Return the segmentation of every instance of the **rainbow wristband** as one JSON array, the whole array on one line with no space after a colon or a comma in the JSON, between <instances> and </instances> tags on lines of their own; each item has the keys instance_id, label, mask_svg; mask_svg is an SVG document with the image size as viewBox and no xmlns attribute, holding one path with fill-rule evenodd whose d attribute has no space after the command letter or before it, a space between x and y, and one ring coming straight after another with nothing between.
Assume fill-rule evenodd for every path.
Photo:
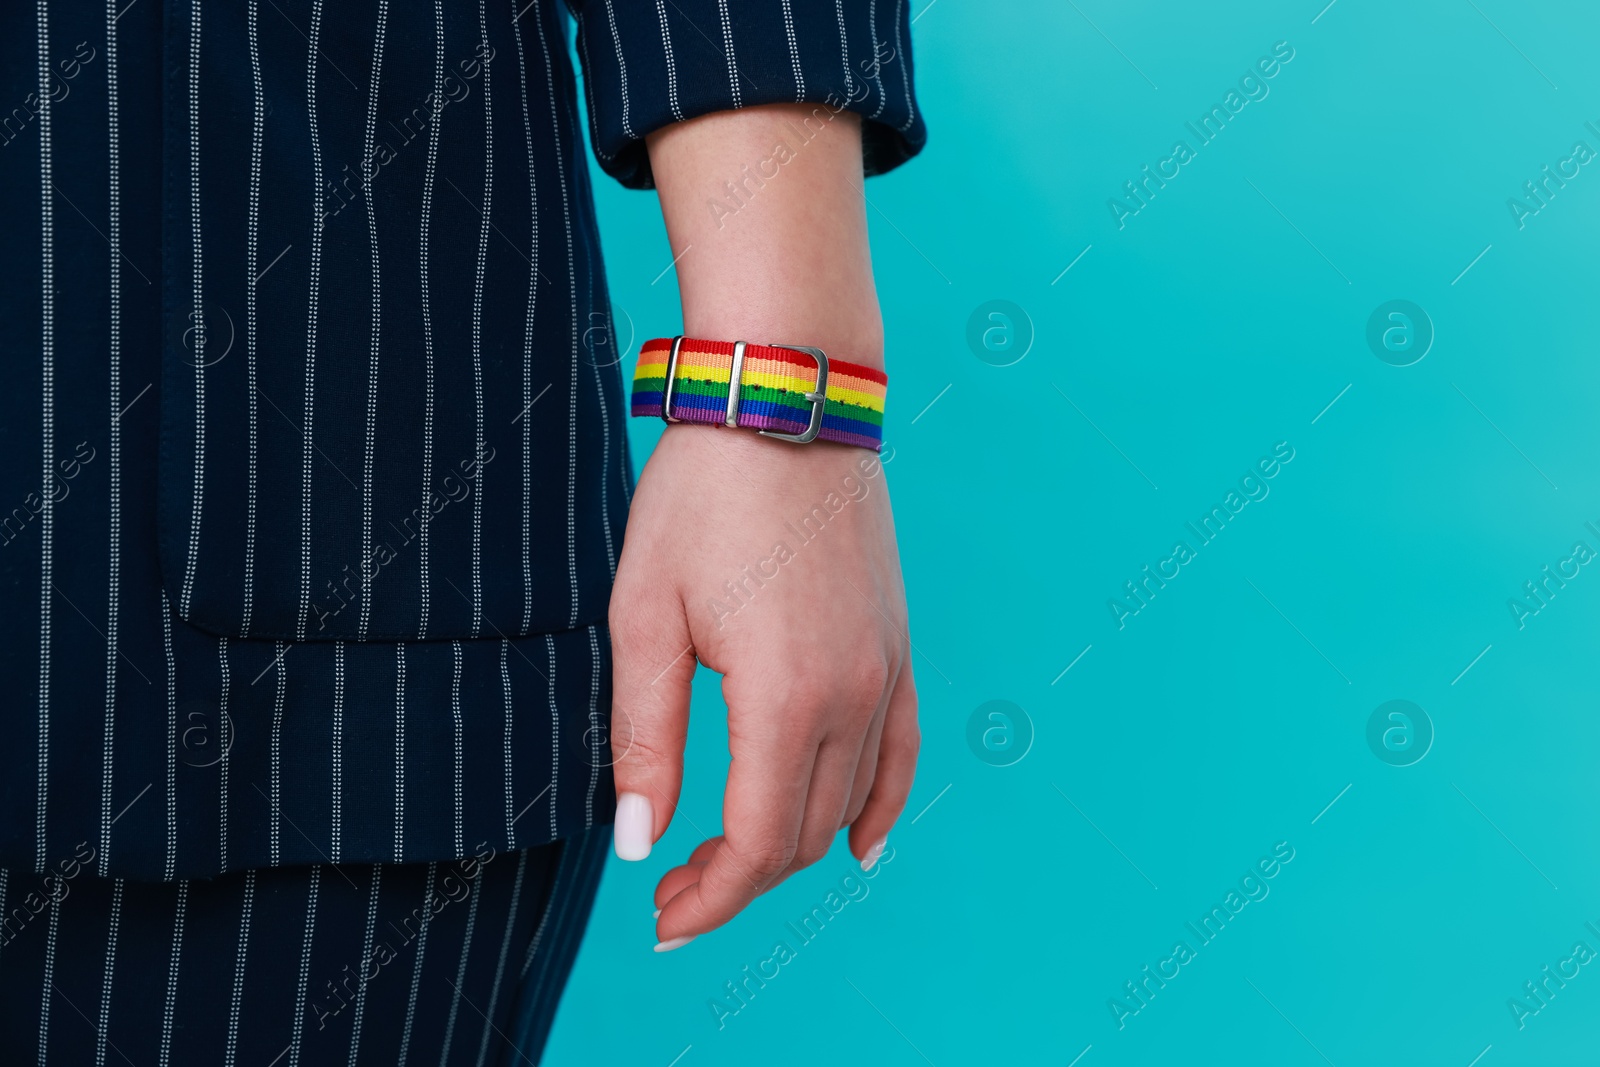
<instances>
[{"instance_id":1,"label":"rainbow wristband","mask_svg":"<svg viewBox=\"0 0 1600 1067\"><path fill-rule=\"evenodd\" d=\"M819 348L701 340L681 337L653 339L642 346L633 386L631 414L635 416L660 417L669 422L691 422L754 429L765 435L801 444L820 439L877 450L881 448L886 375L873 368L830 359Z\"/></svg>"}]
</instances>

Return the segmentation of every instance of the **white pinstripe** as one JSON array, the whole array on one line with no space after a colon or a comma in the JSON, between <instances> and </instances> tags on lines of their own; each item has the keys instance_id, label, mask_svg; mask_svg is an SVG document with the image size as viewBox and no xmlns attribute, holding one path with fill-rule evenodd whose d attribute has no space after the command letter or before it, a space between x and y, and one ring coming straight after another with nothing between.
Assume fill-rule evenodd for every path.
<instances>
[{"instance_id":1,"label":"white pinstripe","mask_svg":"<svg viewBox=\"0 0 1600 1067\"><path fill-rule=\"evenodd\" d=\"M110 247L109 310L109 513L109 554L106 641L104 747L101 796L100 875L107 874L110 854L111 810L114 781L113 770L120 594L121 405L120 182L119 76L116 23L117 0L107 0L106 56L109 201L108 243Z\"/></svg>"},{"instance_id":2,"label":"white pinstripe","mask_svg":"<svg viewBox=\"0 0 1600 1067\"><path fill-rule=\"evenodd\" d=\"M283 658L286 653L285 642L275 642L277 681L271 736L270 808L270 843L271 865L275 867L280 864L281 856L280 843L282 756L282 731L286 690L286 664Z\"/></svg>"},{"instance_id":3,"label":"white pinstripe","mask_svg":"<svg viewBox=\"0 0 1600 1067\"><path fill-rule=\"evenodd\" d=\"M382 868L382 864L374 864L367 920L360 963L361 980L355 998L355 1008L352 1026L349 1060L349 1067L355 1067L358 1058L367 989L366 968L373 955L373 944Z\"/></svg>"},{"instance_id":4,"label":"white pinstripe","mask_svg":"<svg viewBox=\"0 0 1600 1067\"><path fill-rule=\"evenodd\" d=\"M317 898L320 879L321 865L312 865L309 882L305 932L299 971L298 993L295 1001L289 1061L287 1067L298 1067L304 1012L301 1007L306 1004Z\"/></svg>"},{"instance_id":5,"label":"white pinstripe","mask_svg":"<svg viewBox=\"0 0 1600 1067\"><path fill-rule=\"evenodd\" d=\"M738 83L737 62L733 43L731 22L728 4L728 0L718 0L729 78L732 103L734 110L742 106L740 87Z\"/></svg>"},{"instance_id":6,"label":"white pinstripe","mask_svg":"<svg viewBox=\"0 0 1600 1067\"><path fill-rule=\"evenodd\" d=\"M525 416L533 404L532 367L535 323L536 318L540 228L538 214L537 180L527 87L528 75L519 20L513 13L512 26L518 55L522 106L527 151L530 192L531 252L523 359L523 411ZM532 464L531 443L532 417L525 417L521 421L521 461L522 489L521 544L524 600L522 621L519 633L526 634L531 626L533 603L533 581L531 555Z\"/></svg>"},{"instance_id":7,"label":"white pinstripe","mask_svg":"<svg viewBox=\"0 0 1600 1067\"><path fill-rule=\"evenodd\" d=\"M50 483L54 472L54 297L53 166L50 91L48 0L37 0L40 147L41 246L41 304L42 404L41 411L42 471L40 523L41 547L40 584L40 615L38 765L36 828L37 872L46 870L46 823L48 788L53 560L54 507Z\"/></svg>"},{"instance_id":8,"label":"white pinstripe","mask_svg":"<svg viewBox=\"0 0 1600 1067\"><path fill-rule=\"evenodd\" d=\"M484 189L481 208L482 220L475 278L472 318L472 351L476 423L475 434L476 490L473 494L472 607L471 635L475 637L480 634L482 617L481 549L483 500L486 484L482 465L485 453L485 435L481 336L485 278L490 225L493 182L493 134L490 59L484 58L482 64L484 111ZM484 0L479 0L480 36L485 54L489 51L487 20Z\"/></svg>"},{"instance_id":9,"label":"white pinstripe","mask_svg":"<svg viewBox=\"0 0 1600 1067\"><path fill-rule=\"evenodd\" d=\"M219 873L227 872L228 868L228 812L231 735L228 703L231 675L227 654L227 637L218 637L218 651L220 674L219 720L217 724L217 737L223 747L219 767Z\"/></svg>"},{"instance_id":10,"label":"white pinstripe","mask_svg":"<svg viewBox=\"0 0 1600 1067\"><path fill-rule=\"evenodd\" d=\"M313 160L312 190L312 224L307 320L305 396L302 430L304 440L302 452L302 566L301 599L297 622L297 638L304 641L310 611L314 388L323 227L321 212L321 192L323 184L323 169L316 99L316 77L323 0L312 0L312 14L308 39L307 66L307 109Z\"/></svg>"},{"instance_id":11,"label":"white pinstripe","mask_svg":"<svg viewBox=\"0 0 1600 1067\"><path fill-rule=\"evenodd\" d=\"M373 167L375 133L388 8L388 0L379 0L374 42L363 160L361 166L370 245L372 278L371 315L371 341L363 489L363 554L368 553L377 540L372 517L374 464L381 332L381 279L379 243L369 168ZM375 573L370 580L364 578L358 627L358 639L365 640L368 628L373 591L371 582L377 577Z\"/></svg>"},{"instance_id":12,"label":"white pinstripe","mask_svg":"<svg viewBox=\"0 0 1600 1067\"><path fill-rule=\"evenodd\" d=\"M452 711L454 730L454 855L464 855L463 729L461 705L462 647L458 640L453 643Z\"/></svg>"},{"instance_id":13,"label":"white pinstripe","mask_svg":"<svg viewBox=\"0 0 1600 1067\"><path fill-rule=\"evenodd\" d=\"M40 1067L45 1067L47 1059L50 1010L53 998L56 946L58 938L60 905L66 897L52 893L50 897L48 927L39 1023L38 1060Z\"/></svg>"},{"instance_id":14,"label":"white pinstripe","mask_svg":"<svg viewBox=\"0 0 1600 1067\"><path fill-rule=\"evenodd\" d=\"M172 639L171 621L172 607L164 589L162 595L162 608L163 636L167 669L168 746L167 761L167 831L168 843L165 867L165 880L172 882L176 877L177 821L176 815L177 805L176 782L177 748L176 671Z\"/></svg>"},{"instance_id":15,"label":"white pinstripe","mask_svg":"<svg viewBox=\"0 0 1600 1067\"><path fill-rule=\"evenodd\" d=\"M236 1056L244 979L255 883L255 870L246 871L236 962L229 1017L227 1042L224 1061L225 1067L234 1067Z\"/></svg>"},{"instance_id":16,"label":"white pinstripe","mask_svg":"<svg viewBox=\"0 0 1600 1067\"><path fill-rule=\"evenodd\" d=\"M911 70L909 60L909 31L903 28L904 0L897 0L896 9L896 32L897 44L901 46L900 64L907 114L906 122L898 128L900 132L906 132L915 121L916 112L911 90Z\"/></svg>"},{"instance_id":17,"label":"white pinstripe","mask_svg":"<svg viewBox=\"0 0 1600 1067\"><path fill-rule=\"evenodd\" d=\"M403 643L396 643L395 777L394 781L395 795L395 863L403 862L404 856L405 749L405 660Z\"/></svg>"},{"instance_id":18,"label":"white pinstripe","mask_svg":"<svg viewBox=\"0 0 1600 1067\"><path fill-rule=\"evenodd\" d=\"M610 576L614 581L616 572L616 557L609 505L609 480L607 476L610 467L611 437L608 404L600 367L590 359L590 368L594 376L596 397L599 403L603 445L600 485L602 526ZM594 307L594 261L590 256L586 260L587 306ZM614 327L614 321L608 307L607 314L608 326ZM612 345L616 343L614 328L609 331Z\"/></svg>"},{"instance_id":19,"label":"white pinstripe","mask_svg":"<svg viewBox=\"0 0 1600 1067\"><path fill-rule=\"evenodd\" d=\"M430 527L433 514L431 505L434 426L434 351L430 301L429 262L429 241L439 140L439 129L443 114L439 102L443 99L444 35L442 0L435 0L435 64L428 147L419 232L419 264L425 371L425 403L423 441L422 502L422 518L419 530L420 603L418 640L426 639L430 606Z\"/></svg>"},{"instance_id":20,"label":"white pinstripe","mask_svg":"<svg viewBox=\"0 0 1600 1067\"><path fill-rule=\"evenodd\" d=\"M193 271L195 394L194 482L189 541L180 601L181 613L186 619L189 615L198 557L203 506L206 413L205 408L205 343L206 337L203 274L203 248L200 185L200 142L199 117L201 34L201 0L192 0L190 12L189 94L188 109L190 162L189 177L193 247Z\"/></svg>"},{"instance_id":21,"label":"white pinstripe","mask_svg":"<svg viewBox=\"0 0 1600 1067\"><path fill-rule=\"evenodd\" d=\"M505 718L503 736L506 832L507 831L507 848L515 847L515 834L513 756L512 740L514 719L512 693L507 658L510 640L502 639L499 662L502 681Z\"/></svg>"},{"instance_id":22,"label":"white pinstripe","mask_svg":"<svg viewBox=\"0 0 1600 1067\"><path fill-rule=\"evenodd\" d=\"M835 0L835 7L840 39L842 63L845 75L845 85L847 97L853 98L853 76L850 62L848 40L843 5L843 0Z\"/></svg>"},{"instance_id":23,"label":"white pinstripe","mask_svg":"<svg viewBox=\"0 0 1600 1067\"><path fill-rule=\"evenodd\" d=\"M344 642L335 642L335 676L332 718L332 798L331 808L330 846L331 861L336 864L342 860L342 805L343 710L345 682L345 655Z\"/></svg>"},{"instance_id":24,"label":"white pinstripe","mask_svg":"<svg viewBox=\"0 0 1600 1067\"><path fill-rule=\"evenodd\" d=\"M591 625L588 630L591 653L591 681L587 733L590 738L590 775L585 808L585 830L592 828L594 819L593 815L594 799L597 788L600 766L598 708L601 667L601 660L596 626Z\"/></svg>"},{"instance_id":25,"label":"white pinstripe","mask_svg":"<svg viewBox=\"0 0 1600 1067\"><path fill-rule=\"evenodd\" d=\"M604 0L619 69L619 80L622 103L621 122L624 136L631 140L636 138L629 120L630 105L627 82L626 62L618 34L612 0Z\"/></svg>"},{"instance_id":26,"label":"white pinstripe","mask_svg":"<svg viewBox=\"0 0 1600 1067\"><path fill-rule=\"evenodd\" d=\"M397 1062L402 1067L406 1064L410 1040L413 1027L427 938L432 912L431 904L437 863L428 862L428 874L422 911L422 921L419 929L407 1010Z\"/></svg>"},{"instance_id":27,"label":"white pinstripe","mask_svg":"<svg viewBox=\"0 0 1600 1067\"><path fill-rule=\"evenodd\" d=\"M258 0L248 0L247 31L253 87L253 108L246 251L247 382L248 439L247 516L243 586L243 604L240 638L248 637L252 619L257 508L257 477L258 461L256 381L257 373L257 289L258 237L265 110L258 37Z\"/></svg>"},{"instance_id":28,"label":"white pinstripe","mask_svg":"<svg viewBox=\"0 0 1600 1067\"><path fill-rule=\"evenodd\" d=\"M447 1067L466 973L466 969L473 936L483 877L480 870L472 885L468 916L453 994L438 1067Z\"/></svg>"},{"instance_id":29,"label":"white pinstripe","mask_svg":"<svg viewBox=\"0 0 1600 1067\"><path fill-rule=\"evenodd\" d=\"M877 119L886 106L887 99L884 91L881 70L883 61L880 52L879 40L876 25L876 0L871 0L869 7L869 23L873 53L872 65L873 69L873 79L877 86L879 102L877 107L868 118Z\"/></svg>"},{"instance_id":30,"label":"white pinstripe","mask_svg":"<svg viewBox=\"0 0 1600 1067\"><path fill-rule=\"evenodd\" d=\"M569 627L574 629L578 623L579 600L576 561L576 413L578 382L578 345L575 253L571 214L562 144L552 61L542 19L536 21L545 67L555 146L555 158L559 161L556 169L560 181L568 259L571 336L571 366L568 414L569 420L567 515L568 532L568 570L571 593Z\"/></svg>"},{"instance_id":31,"label":"white pinstripe","mask_svg":"<svg viewBox=\"0 0 1600 1067\"><path fill-rule=\"evenodd\" d=\"M675 58L666 13L664 0L655 0L661 29L663 49L666 57L669 107L675 119L680 122L685 121L686 116L681 110L678 93ZM788 0L783 0L787 10Z\"/></svg>"},{"instance_id":32,"label":"white pinstripe","mask_svg":"<svg viewBox=\"0 0 1600 1067\"><path fill-rule=\"evenodd\" d=\"M588 50L588 33L578 33L578 43L582 53L582 64L585 72L593 69ZM590 129L598 129L598 118L595 106L594 94L585 94L588 98L588 106L590 117ZM596 141L594 150L599 159L604 163L610 162L615 156L603 152ZM542 44L544 40L541 10L537 21ZM541 0L530 0L530 5L538 5ZM552 95L552 111L554 111L554 99ZM548 52L547 54L547 70L548 68Z\"/></svg>"},{"instance_id":33,"label":"white pinstripe","mask_svg":"<svg viewBox=\"0 0 1600 1067\"><path fill-rule=\"evenodd\" d=\"M108 1032L116 947L119 934L123 891L123 879L113 879L112 898L107 940L107 951L102 984L102 995L96 1039L95 1067L104 1067ZM0 893L0 907L3 907L3 893Z\"/></svg>"},{"instance_id":34,"label":"white pinstripe","mask_svg":"<svg viewBox=\"0 0 1600 1067\"><path fill-rule=\"evenodd\" d=\"M179 881L170 967L163 1011L162 1032L159 1061L160 1067L167 1067L169 1061L176 1005L178 982L188 890L188 880Z\"/></svg>"},{"instance_id":35,"label":"white pinstripe","mask_svg":"<svg viewBox=\"0 0 1600 1067\"><path fill-rule=\"evenodd\" d=\"M490 998L485 1013L485 1021L481 1036L477 1067L484 1067L488 1051L488 1046L499 995L504 974L513 931L520 901L528 853L524 850L519 853L519 860L512 890L512 896Z\"/></svg>"},{"instance_id":36,"label":"white pinstripe","mask_svg":"<svg viewBox=\"0 0 1600 1067\"><path fill-rule=\"evenodd\" d=\"M5 908L8 884L9 872L4 868L0 868L0 915L6 914ZM0 950L3 950L5 939L0 936Z\"/></svg>"},{"instance_id":37,"label":"white pinstripe","mask_svg":"<svg viewBox=\"0 0 1600 1067\"><path fill-rule=\"evenodd\" d=\"M801 102L804 96L805 85L793 19L791 0L781 0L786 34L792 66L796 82L795 102Z\"/></svg>"},{"instance_id":38,"label":"white pinstripe","mask_svg":"<svg viewBox=\"0 0 1600 1067\"><path fill-rule=\"evenodd\" d=\"M560 748L560 719L556 696L556 681L557 673L555 644L552 636L546 633L545 638L550 667L548 681L548 696L551 715L551 781L549 789L550 805L550 832L552 839L558 837L557 824L557 799L559 780Z\"/></svg>"}]
</instances>

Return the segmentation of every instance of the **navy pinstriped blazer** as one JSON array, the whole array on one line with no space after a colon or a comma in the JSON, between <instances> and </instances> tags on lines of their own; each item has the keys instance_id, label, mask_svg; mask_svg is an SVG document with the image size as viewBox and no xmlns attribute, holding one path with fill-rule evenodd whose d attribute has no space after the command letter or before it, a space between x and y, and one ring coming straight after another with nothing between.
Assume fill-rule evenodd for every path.
<instances>
[{"instance_id":1,"label":"navy pinstriped blazer","mask_svg":"<svg viewBox=\"0 0 1600 1067\"><path fill-rule=\"evenodd\" d=\"M42 871L87 841L101 872L145 880L202 877L244 867L330 861L420 861L541 844L610 818L608 599L632 483L621 393L565 19L553 0L35 0L0 14L0 202L7 206L0 270L0 640L6 732L0 751L0 868ZM631 187L651 184L644 134L696 114L769 102L810 101L863 114L869 173L890 169L917 151L925 135L913 98L906 0L585 0L572 6L594 147L605 171Z\"/></svg>"}]
</instances>

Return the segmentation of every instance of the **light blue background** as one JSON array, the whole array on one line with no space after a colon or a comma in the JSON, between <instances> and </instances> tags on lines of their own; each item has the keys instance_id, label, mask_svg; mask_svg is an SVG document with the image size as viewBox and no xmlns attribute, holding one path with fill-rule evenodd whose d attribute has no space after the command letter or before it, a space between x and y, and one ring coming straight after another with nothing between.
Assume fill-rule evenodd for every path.
<instances>
[{"instance_id":1,"label":"light blue background","mask_svg":"<svg viewBox=\"0 0 1600 1067\"><path fill-rule=\"evenodd\" d=\"M1600 123L1599 19L1593 5L1486 0L1178 3L912 1L918 84L932 139L922 157L866 189L893 376L886 430L922 696L924 758L890 865L721 1030L707 1004L854 869L843 844L722 929L666 957L652 954L652 884L718 824L726 748L714 676L699 678L681 816L647 863L611 865L548 1052L551 1064L938 1064L1251 1064L1560 1065L1598 1062L1600 964L1587 965L1520 1031L1506 1002L1600 927L1599 567L1586 567L1520 631L1506 602L1600 523L1594 318L1600 165L1586 166L1519 231L1506 202ZM597 179L613 296L642 339L673 332L680 318L656 200ZM1262 501L1252 503L1120 632L1105 602L1169 548L1280 440L1296 449ZM1268 87L1120 232L1105 202L1168 150L1278 40L1296 52ZM1269 888L1120 1030L1106 1003L1181 938L1278 841L1296 850ZM1426 359L1401 369L1378 360L1364 341L1368 314L1397 297L1424 307L1437 333ZM1001 369L979 361L964 340L969 313L992 298L1024 307L1037 334L1027 358ZM989 767L967 747L967 717L991 698L1017 702L1037 731L1033 749L1014 767ZM1379 761L1365 741L1368 715L1391 698L1417 702L1437 731L1426 758L1404 769ZM644 458L659 426L633 425L636 458Z\"/></svg>"}]
</instances>

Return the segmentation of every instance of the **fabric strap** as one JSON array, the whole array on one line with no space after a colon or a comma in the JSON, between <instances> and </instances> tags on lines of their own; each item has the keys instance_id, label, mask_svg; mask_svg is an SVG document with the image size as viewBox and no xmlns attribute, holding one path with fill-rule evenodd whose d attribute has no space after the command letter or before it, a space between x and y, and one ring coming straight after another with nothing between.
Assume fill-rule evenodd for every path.
<instances>
[{"instance_id":1,"label":"fabric strap","mask_svg":"<svg viewBox=\"0 0 1600 1067\"><path fill-rule=\"evenodd\" d=\"M737 421L739 427L799 434L810 424L812 405L805 395L815 389L818 365L810 355L785 348L750 343L745 346ZM883 371L830 358L820 439L877 450L882 445L882 425L887 379ZM735 343L684 338L678 354L670 414L674 420L719 425L725 424ZM659 338L643 344L634 380L631 410L632 416L660 417L672 338Z\"/></svg>"}]
</instances>

